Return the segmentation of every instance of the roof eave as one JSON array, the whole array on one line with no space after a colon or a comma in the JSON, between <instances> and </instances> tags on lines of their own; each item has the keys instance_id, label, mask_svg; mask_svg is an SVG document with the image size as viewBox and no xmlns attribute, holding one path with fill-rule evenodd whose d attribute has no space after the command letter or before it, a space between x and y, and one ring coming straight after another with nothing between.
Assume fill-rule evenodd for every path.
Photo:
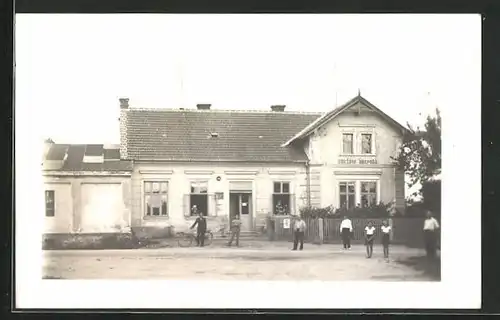
<instances>
[{"instance_id":1,"label":"roof eave","mask_svg":"<svg viewBox=\"0 0 500 320\"><path fill-rule=\"evenodd\" d=\"M132 172L132 170L109 171L93 171L73 170L75 171L69 170L44 170L43 173L44 176L71 176L69 177L76 176L131 176Z\"/></svg>"},{"instance_id":2,"label":"roof eave","mask_svg":"<svg viewBox=\"0 0 500 320\"><path fill-rule=\"evenodd\" d=\"M229 160L225 159L220 160L208 159L161 159L155 158L157 159L147 158L141 158L133 160L137 163L142 162L193 162L197 163L208 162L218 163L225 162L250 163L307 163L308 161L307 159L299 160L254 160L232 159Z\"/></svg>"}]
</instances>

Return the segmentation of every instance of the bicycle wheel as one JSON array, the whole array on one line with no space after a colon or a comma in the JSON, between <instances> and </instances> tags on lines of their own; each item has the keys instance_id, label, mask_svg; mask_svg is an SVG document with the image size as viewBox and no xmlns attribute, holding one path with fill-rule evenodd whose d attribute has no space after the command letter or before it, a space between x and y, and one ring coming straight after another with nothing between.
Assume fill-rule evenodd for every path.
<instances>
[{"instance_id":1,"label":"bicycle wheel","mask_svg":"<svg viewBox=\"0 0 500 320\"><path fill-rule=\"evenodd\" d=\"M188 247L192 245L193 237L191 234L185 233L181 233L176 237L178 237L177 241L179 246L182 247Z\"/></svg>"},{"instance_id":2,"label":"bicycle wheel","mask_svg":"<svg viewBox=\"0 0 500 320\"><path fill-rule=\"evenodd\" d=\"M213 240L213 233L211 232L209 232L205 234L205 245L209 246L209 244L210 246Z\"/></svg>"}]
</instances>

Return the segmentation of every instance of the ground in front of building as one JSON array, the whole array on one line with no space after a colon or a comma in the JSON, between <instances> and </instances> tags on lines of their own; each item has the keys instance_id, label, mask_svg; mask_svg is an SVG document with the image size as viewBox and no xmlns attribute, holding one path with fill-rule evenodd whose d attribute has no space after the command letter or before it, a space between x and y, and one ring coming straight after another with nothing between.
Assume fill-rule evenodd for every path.
<instances>
[{"instance_id":1,"label":"ground in front of building","mask_svg":"<svg viewBox=\"0 0 500 320\"><path fill-rule=\"evenodd\" d=\"M263 244L247 244L240 247L223 248L214 246L202 248L170 248L127 250L78 250L44 251L44 259L43 278L48 279L162 279L189 280L193 279L246 280L305 280L344 281L365 280L388 281L435 281L440 279L438 274L430 272L422 250L393 245L389 262L383 259L382 248L375 248L372 259L366 259L364 246L356 245L349 251L344 251L337 245L316 245L306 244L303 251L291 251L290 242Z\"/></svg>"}]
</instances>

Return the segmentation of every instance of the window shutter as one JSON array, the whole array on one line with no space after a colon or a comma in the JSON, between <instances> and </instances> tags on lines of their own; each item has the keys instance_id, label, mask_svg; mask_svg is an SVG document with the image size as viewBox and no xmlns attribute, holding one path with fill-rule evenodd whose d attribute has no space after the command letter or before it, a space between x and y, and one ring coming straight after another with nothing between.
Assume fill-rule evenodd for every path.
<instances>
[{"instance_id":1,"label":"window shutter","mask_svg":"<svg viewBox=\"0 0 500 320\"><path fill-rule=\"evenodd\" d=\"M405 204L405 189L404 172L398 169L395 169L395 194L396 204L395 202L396 209L400 210L404 210Z\"/></svg>"},{"instance_id":2,"label":"window shutter","mask_svg":"<svg viewBox=\"0 0 500 320\"><path fill-rule=\"evenodd\" d=\"M184 216L188 217L189 215L190 217L190 210L191 212L190 203L190 194L185 194L183 197L183 208Z\"/></svg>"}]
</instances>

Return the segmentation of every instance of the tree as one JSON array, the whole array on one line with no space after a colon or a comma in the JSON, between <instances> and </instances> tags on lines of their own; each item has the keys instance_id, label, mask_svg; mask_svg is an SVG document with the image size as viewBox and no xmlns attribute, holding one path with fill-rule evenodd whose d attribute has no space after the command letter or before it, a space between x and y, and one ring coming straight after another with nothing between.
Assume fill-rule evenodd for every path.
<instances>
[{"instance_id":1,"label":"tree","mask_svg":"<svg viewBox=\"0 0 500 320\"><path fill-rule=\"evenodd\" d=\"M431 182L435 177L441 173L441 118L439 109L436 109L436 116L427 116L424 131L418 127L415 129L407 122L408 129L403 138L402 144L397 156L393 158L399 169L404 171L409 176L410 180L408 183L409 187L412 187L419 182L422 186Z\"/></svg>"}]
</instances>

